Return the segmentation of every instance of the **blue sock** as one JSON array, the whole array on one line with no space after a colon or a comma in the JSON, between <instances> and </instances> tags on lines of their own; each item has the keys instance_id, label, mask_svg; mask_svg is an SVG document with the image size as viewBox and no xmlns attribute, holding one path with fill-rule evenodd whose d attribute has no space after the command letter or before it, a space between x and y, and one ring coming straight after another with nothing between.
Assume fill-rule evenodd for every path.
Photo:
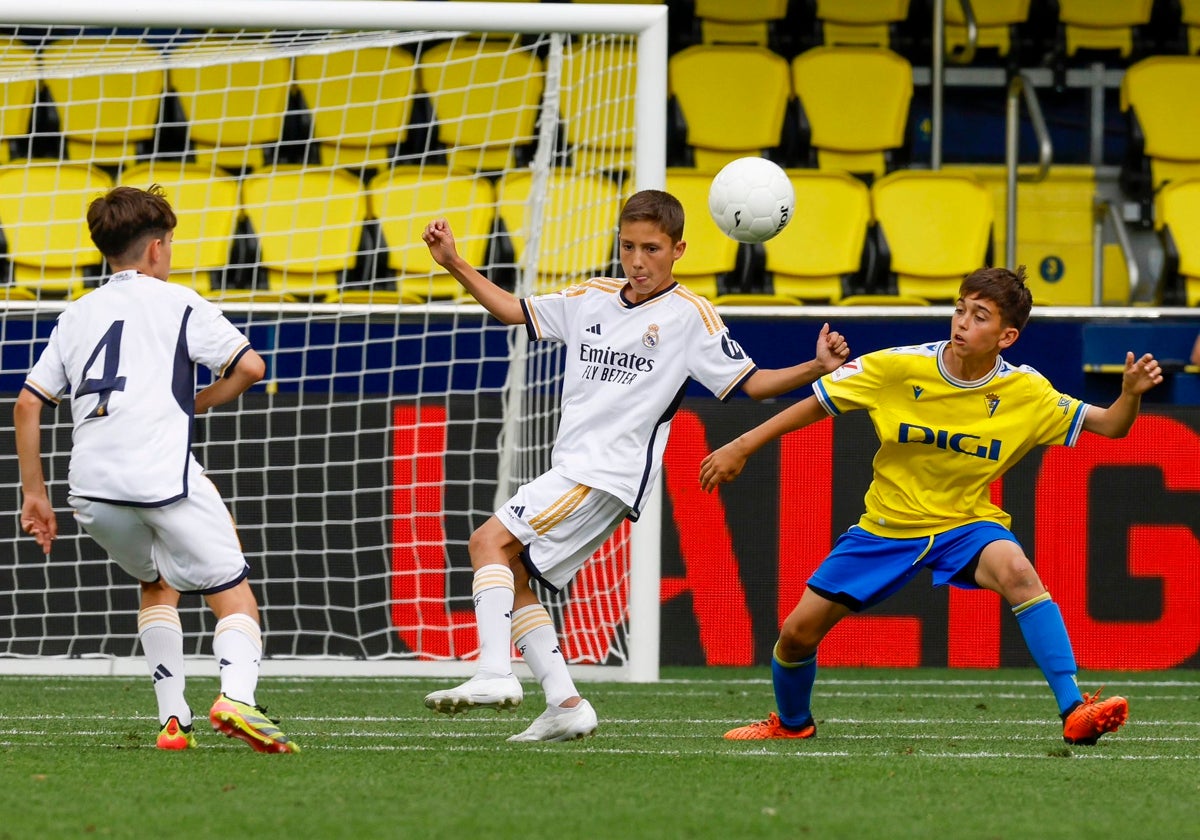
<instances>
[{"instance_id":1,"label":"blue sock","mask_svg":"<svg viewBox=\"0 0 1200 840\"><path fill-rule=\"evenodd\" d=\"M1035 662L1041 670L1055 696L1061 714L1065 713L1074 705L1083 701L1075 680L1076 662L1059 607L1050 599L1049 592L1040 596L1015 607L1013 611L1028 648Z\"/></svg>"},{"instance_id":2,"label":"blue sock","mask_svg":"<svg viewBox=\"0 0 1200 840\"><path fill-rule=\"evenodd\" d=\"M816 679L817 665L815 653L803 661L795 663L786 663L780 660L776 651L772 658L772 674L774 690L779 717L784 726L794 729L801 729L813 722L810 708L812 689Z\"/></svg>"}]
</instances>

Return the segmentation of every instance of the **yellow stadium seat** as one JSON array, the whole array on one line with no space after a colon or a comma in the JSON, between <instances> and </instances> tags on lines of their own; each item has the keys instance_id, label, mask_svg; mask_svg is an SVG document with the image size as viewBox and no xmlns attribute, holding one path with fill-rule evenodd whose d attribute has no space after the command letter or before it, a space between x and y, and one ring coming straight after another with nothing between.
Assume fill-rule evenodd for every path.
<instances>
[{"instance_id":1,"label":"yellow stadium seat","mask_svg":"<svg viewBox=\"0 0 1200 840\"><path fill-rule=\"evenodd\" d=\"M300 298L328 298L340 293L342 281L357 266L368 208L366 195L360 180L344 170L310 167L285 166L248 175L242 182L242 206L259 243L260 265L266 270L269 292Z\"/></svg>"},{"instance_id":2,"label":"yellow stadium seat","mask_svg":"<svg viewBox=\"0 0 1200 840\"><path fill-rule=\"evenodd\" d=\"M505 227L518 272L533 272L536 292L548 291L596 276L609 274L615 259L615 242L622 199L616 186L610 179L601 176L573 174L559 171L548 175L546 201L540 206L542 221L536 256L529 254L533 175L527 171L507 174L500 180L497 190L499 215Z\"/></svg>"},{"instance_id":3,"label":"yellow stadium seat","mask_svg":"<svg viewBox=\"0 0 1200 840\"><path fill-rule=\"evenodd\" d=\"M561 115L564 123L565 139L571 151L573 166L579 172L608 171L629 171L633 162L634 138L634 91L636 83L636 47L629 41L588 38L575 43L564 53ZM616 115L598 103L620 98L619 111Z\"/></svg>"},{"instance_id":4,"label":"yellow stadium seat","mask_svg":"<svg viewBox=\"0 0 1200 840\"><path fill-rule=\"evenodd\" d=\"M106 41L57 41L45 46L41 56L47 88L56 106L69 158L101 165L117 165L136 158L140 144L150 145L157 130L166 82L166 70L160 50L133 39L113 39ZM74 75L86 61L97 71L87 75ZM58 74L54 66L68 63L75 72Z\"/></svg>"},{"instance_id":5,"label":"yellow stadium seat","mask_svg":"<svg viewBox=\"0 0 1200 840\"><path fill-rule=\"evenodd\" d=\"M423 52L418 63L419 81L433 103L437 140L448 149L447 162L451 169L490 172L511 168L517 163L517 148L532 148L536 137L535 125L544 85L543 62L531 49L513 50L508 43L463 39L443 42Z\"/></svg>"},{"instance_id":6,"label":"yellow stadium seat","mask_svg":"<svg viewBox=\"0 0 1200 840\"><path fill-rule=\"evenodd\" d=\"M1134 27L1149 24L1154 0L1058 0L1059 20L1065 37L1064 49L1067 56L1074 56L1080 50L1114 51L1124 58L1128 58L1134 50Z\"/></svg>"},{"instance_id":7,"label":"yellow stadium seat","mask_svg":"<svg viewBox=\"0 0 1200 840\"><path fill-rule=\"evenodd\" d=\"M145 189L155 184L162 187L177 216L177 225L173 236L171 281L192 287L201 295L219 297L233 281L235 236L240 215L239 184L235 178L200 167L168 162L149 162L123 170L118 179L118 184Z\"/></svg>"},{"instance_id":8,"label":"yellow stadium seat","mask_svg":"<svg viewBox=\"0 0 1200 840\"><path fill-rule=\"evenodd\" d=\"M292 60L272 52L258 52L254 42L231 40L222 45L210 40L178 46L169 55L169 83L175 92L187 123L190 150L199 165L214 165L236 172L258 169L271 162L268 153L281 138L292 78ZM212 56L228 53L229 59L212 64Z\"/></svg>"},{"instance_id":9,"label":"yellow stadium seat","mask_svg":"<svg viewBox=\"0 0 1200 840\"><path fill-rule=\"evenodd\" d=\"M1200 52L1200 0L1180 0L1181 14L1181 23L1187 27L1187 45L1188 53L1193 55Z\"/></svg>"},{"instance_id":10,"label":"yellow stadium seat","mask_svg":"<svg viewBox=\"0 0 1200 840\"><path fill-rule=\"evenodd\" d=\"M15 71L12 76L0 82L0 164L8 163L13 156L10 144L27 138L30 133L32 116L38 88L39 69L36 51L24 42L15 38L1 38L0 43L0 59L5 67Z\"/></svg>"},{"instance_id":11,"label":"yellow stadium seat","mask_svg":"<svg viewBox=\"0 0 1200 840\"><path fill-rule=\"evenodd\" d=\"M1165 257L1160 288L1164 304L1193 307L1200 306L1200 236L1196 236L1200 228L1200 178L1170 182L1163 187L1155 197L1155 227L1163 243Z\"/></svg>"},{"instance_id":12,"label":"yellow stadium seat","mask_svg":"<svg viewBox=\"0 0 1200 840\"><path fill-rule=\"evenodd\" d=\"M487 179L469 174L431 174L423 170L406 171L403 167L373 177L367 188L371 213L379 222L386 250L385 268L396 280L397 288L406 299L418 301L441 299L462 300L470 297L458 282L434 262L420 235L426 225L437 218L445 218L450 225L459 253L475 268L485 272L493 231L495 190Z\"/></svg>"},{"instance_id":13,"label":"yellow stadium seat","mask_svg":"<svg viewBox=\"0 0 1200 840\"><path fill-rule=\"evenodd\" d=\"M0 167L0 224L6 241L11 283L34 292L55 295L77 295L83 291L85 277L100 277L103 259L90 239L86 218L88 204L114 186L111 179L103 170L88 165L50 161Z\"/></svg>"},{"instance_id":14,"label":"yellow stadium seat","mask_svg":"<svg viewBox=\"0 0 1200 840\"><path fill-rule=\"evenodd\" d=\"M888 47L892 44L892 28L907 19L910 0L816 0L816 16L821 25L823 43L828 46L838 45Z\"/></svg>"},{"instance_id":15,"label":"yellow stadium seat","mask_svg":"<svg viewBox=\"0 0 1200 840\"><path fill-rule=\"evenodd\" d=\"M684 240L687 244L683 256L675 263L673 271L676 280L698 294L711 299L716 299L721 290L722 278L732 275L737 268L739 246L736 241L722 233L713 221L708 208L708 194L712 179L710 175L688 170L668 169L665 182L666 191L675 196L684 207L685 217Z\"/></svg>"},{"instance_id":16,"label":"yellow stadium seat","mask_svg":"<svg viewBox=\"0 0 1200 840\"><path fill-rule=\"evenodd\" d=\"M777 236L765 243L766 270L772 278L772 287L775 294L803 301L838 302L847 291L853 289L852 279L863 272L863 260L871 218L870 192L863 182L845 173L808 171L789 173L796 196L795 211L789 223Z\"/></svg>"},{"instance_id":17,"label":"yellow stadium seat","mask_svg":"<svg viewBox=\"0 0 1200 840\"><path fill-rule=\"evenodd\" d=\"M765 48L754 46L713 46L697 45L681 50L668 60L669 93L677 104L686 126L686 142L692 152L694 166L699 170L714 173L731 160L745 156L759 156L781 143L787 108L791 95L788 64L783 57Z\"/></svg>"},{"instance_id":18,"label":"yellow stadium seat","mask_svg":"<svg viewBox=\"0 0 1200 840\"><path fill-rule=\"evenodd\" d=\"M889 156L903 146L913 91L912 67L907 60L888 49L865 47L826 47L812 48L797 56L792 63L793 85L810 132L810 144L815 149L818 169L848 171L858 174L881 175L889 169Z\"/></svg>"},{"instance_id":19,"label":"yellow stadium seat","mask_svg":"<svg viewBox=\"0 0 1200 840\"><path fill-rule=\"evenodd\" d=\"M1151 189L1156 189L1166 182L1194 177L1200 174L1200 88L1200 56L1153 56L1135 63L1126 70L1121 82L1120 101L1122 110L1130 113L1136 122L1131 134L1142 137L1142 152L1149 161Z\"/></svg>"},{"instance_id":20,"label":"yellow stadium seat","mask_svg":"<svg viewBox=\"0 0 1200 840\"><path fill-rule=\"evenodd\" d=\"M888 269L895 278L895 292L901 295L943 301L956 299L960 283L965 275L987 264L992 246L993 200L986 187L970 175L944 171L903 170L878 179L871 187L872 208Z\"/></svg>"},{"instance_id":21,"label":"yellow stadium seat","mask_svg":"<svg viewBox=\"0 0 1200 840\"><path fill-rule=\"evenodd\" d=\"M788 11L788 0L740 0L733 2L726 0L694 0L694 16L700 22L701 38L703 44L753 44L765 47L770 46L771 26L784 19Z\"/></svg>"},{"instance_id":22,"label":"yellow stadium seat","mask_svg":"<svg viewBox=\"0 0 1200 840\"><path fill-rule=\"evenodd\" d=\"M295 59L295 82L312 117L312 136L318 144L320 163L327 166L378 166L390 164L397 148L407 137L417 84L416 61L410 53L397 47L376 46L335 52L303 54Z\"/></svg>"},{"instance_id":23,"label":"yellow stadium seat","mask_svg":"<svg viewBox=\"0 0 1200 840\"><path fill-rule=\"evenodd\" d=\"M977 26L977 49L995 49L1000 56L1008 56L1012 47L1012 31L1014 27L1027 21L1030 13L1030 0L969 0ZM961 51L967 46L967 30L962 4L957 0L952 0L945 5L945 45L948 50Z\"/></svg>"}]
</instances>

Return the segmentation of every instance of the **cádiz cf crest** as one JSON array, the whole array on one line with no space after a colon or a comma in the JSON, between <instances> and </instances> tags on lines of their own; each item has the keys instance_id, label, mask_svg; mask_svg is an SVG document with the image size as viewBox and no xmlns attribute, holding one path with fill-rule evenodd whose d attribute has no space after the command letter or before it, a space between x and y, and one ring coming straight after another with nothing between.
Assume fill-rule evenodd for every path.
<instances>
[{"instance_id":1,"label":"c\u00e1diz cf crest","mask_svg":"<svg viewBox=\"0 0 1200 840\"><path fill-rule=\"evenodd\" d=\"M1000 400L999 396L993 393L989 393L985 397L989 417L993 416L999 404Z\"/></svg>"}]
</instances>

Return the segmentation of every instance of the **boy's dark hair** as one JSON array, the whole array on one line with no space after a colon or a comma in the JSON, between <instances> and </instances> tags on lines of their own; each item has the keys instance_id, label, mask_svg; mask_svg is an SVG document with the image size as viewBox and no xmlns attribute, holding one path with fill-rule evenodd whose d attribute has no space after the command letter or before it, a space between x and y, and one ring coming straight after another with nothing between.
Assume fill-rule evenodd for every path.
<instances>
[{"instance_id":1,"label":"boy's dark hair","mask_svg":"<svg viewBox=\"0 0 1200 840\"><path fill-rule=\"evenodd\" d=\"M1026 267L1022 265L1014 272L1002 267L978 269L966 277L960 286L959 293L960 298L976 295L993 302L998 306L1002 323L1015 327L1019 331L1023 331L1029 319L1032 305L1032 294L1026 284Z\"/></svg>"},{"instance_id":2,"label":"boy's dark hair","mask_svg":"<svg viewBox=\"0 0 1200 840\"><path fill-rule=\"evenodd\" d=\"M149 239L163 237L177 225L177 218L167 199L161 186L155 184L145 190L126 186L118 186L92 201L87 212L87 221L92 241L103 255L111 260L127 263L136 261Z\"/></svg>"},{"instance_id":3,"label":"boy's dark hair","mask_svg":"<svg viewBox=\"0 0 1200 840\"><path fill-rule=\"evenodd\" d=\"M681 203L675 196L664 191L650 189L634 193L626 202L620 214L619 224L623 225L627 222L647 221L657 224L663 232L669 236L673 244L679 242L683 237L685 214Z\"/></svg>"}]
</instances>

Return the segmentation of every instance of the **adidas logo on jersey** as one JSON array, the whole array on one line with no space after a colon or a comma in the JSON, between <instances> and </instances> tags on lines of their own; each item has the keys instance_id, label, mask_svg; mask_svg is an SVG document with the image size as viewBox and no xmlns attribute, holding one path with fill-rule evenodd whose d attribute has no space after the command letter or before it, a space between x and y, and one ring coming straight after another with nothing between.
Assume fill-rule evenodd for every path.
<instances>
[{"instance_id":1,"label":"adidas logo on jersey","mask_svg":"<svg viewBox=\"0 0 1200 840\"><path fill-rule=\"evenodd\" d=\"M509 506L509 511L513 514L515 518L519 519L523 517L525 506L511 505L513 506Z\"/></svg>"},{"instance_id":2,"label":"adidas logo on jersey","mask_svg":"<svg viewBox=\"0 0 1200 840\"><path fill-rule=\"evenodd\" d=\"M601 336L601 327L600 323L596 323L587 328L586 331L597 336Z\"/></svg>"}]
</instances>

